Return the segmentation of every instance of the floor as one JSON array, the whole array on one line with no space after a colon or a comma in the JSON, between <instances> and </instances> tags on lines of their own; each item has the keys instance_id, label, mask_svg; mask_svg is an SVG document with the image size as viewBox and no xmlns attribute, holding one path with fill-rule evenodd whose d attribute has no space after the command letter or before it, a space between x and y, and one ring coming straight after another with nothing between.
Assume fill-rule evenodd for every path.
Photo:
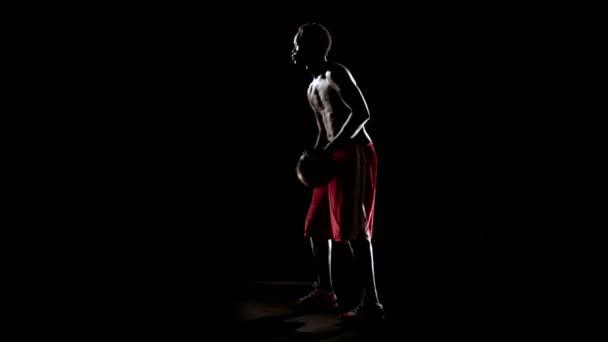
<instances>
[{"instance_id":1,"label":"floor","mask_svg":"<svg viewBox=\"0 0 608 342\"><path fill-rule=\"evenodd\" d=\"M387 316L384 321L369 324L345 325L338 318L336 313L298 312L288 306L288 301L306 293L310 288L310 284L305 282L255 282L234 304L234 314L236 319L235 334L263 341L318 341L322 342L339 341L392 341L401 340L406 337L420 337L430 332L429 327L420 320L413 319L406 321L408 313L398 311L393 314L387 309Z\"/></svg>"}]
</instances>

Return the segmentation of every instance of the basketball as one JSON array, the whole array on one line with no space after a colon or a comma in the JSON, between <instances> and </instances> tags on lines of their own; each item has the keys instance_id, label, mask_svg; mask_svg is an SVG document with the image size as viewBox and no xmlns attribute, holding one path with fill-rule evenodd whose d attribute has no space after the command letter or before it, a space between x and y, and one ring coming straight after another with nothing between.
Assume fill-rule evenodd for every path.
<instances>
[{"instance_id":1,"label":"basketball","mask_svg":"<svg viewBox=\"0 0 608 342\"><path fill-rule=\"evenodd\" d=\"M301 183L309 187L318 187L326 184L334 177L336 169L336 164L329 154L324 151L304 151L297 162L296 169L297 176Z\"/></svg>"}]
</instances>

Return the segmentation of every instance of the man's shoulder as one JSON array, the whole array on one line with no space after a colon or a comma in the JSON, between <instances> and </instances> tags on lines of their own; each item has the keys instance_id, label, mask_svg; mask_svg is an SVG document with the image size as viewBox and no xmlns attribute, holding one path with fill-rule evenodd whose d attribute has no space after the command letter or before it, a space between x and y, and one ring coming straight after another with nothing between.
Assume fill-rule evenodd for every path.
<instances>
[{"instance_id":1,"label":"man's shoulder","mask_svg":"<svg viewBox=\"0 0 608 342\"><path fill-rule=\"evenodd\" d=\"M332 62L328 63L328 70L331 74L332 79L333 79L339 82L344 82L349 81L355 83L354 76L353 78L352 74L348 68L342 64L337 62Z\"/></svg>"},{"instance_id":2,"label":"man's shoulder","mask_svg":"<svg viewBox=\"0 0 608 342\"><path fill-rule=\"evenodd\" d=\"M333 72L331 73L345 74L349 75L350 74L350 70L344 65L338 62L328 62L328 71Z\"/></svg>"}]
</instances>

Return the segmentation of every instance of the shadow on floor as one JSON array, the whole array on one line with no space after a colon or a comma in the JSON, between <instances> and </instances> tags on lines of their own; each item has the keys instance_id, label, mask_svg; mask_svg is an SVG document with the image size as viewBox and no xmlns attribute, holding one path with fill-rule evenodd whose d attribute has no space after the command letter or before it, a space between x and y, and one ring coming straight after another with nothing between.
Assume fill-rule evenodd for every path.
<instances>
[{"instance_id":1,"label":"shadow on floor","mask_svg":"<svg viewBox=\"0 0 608 342\"><path fill-rule=\"evenodd\" d=\"M402 312L397 312L393 315L387 315L387 319L381 322L352 325L345 325L338 318L338 312L330 313L306 312L296 311L289 306L287 299L295 298L299 295L306 292L311 284L292 282L266 282L256 284L238 300L234 304L233 309L236 322L234 331L239 337L259 341L319 341L323 342L332 341L391 341L400 340L404 337L410 337L417 336L423 333L421 323L416 321L414 315L410 318Z\"/></svg>"}]
</instances>

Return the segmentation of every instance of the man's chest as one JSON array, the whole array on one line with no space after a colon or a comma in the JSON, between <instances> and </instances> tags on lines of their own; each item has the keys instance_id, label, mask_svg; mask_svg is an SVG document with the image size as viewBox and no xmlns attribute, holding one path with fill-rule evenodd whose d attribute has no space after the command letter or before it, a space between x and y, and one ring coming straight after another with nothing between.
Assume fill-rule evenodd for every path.
<instances>
[{"instance_id":1,"label":"man's chest","mask_svg":"<svg viewBox=\"0 0 608 342\"><path fill-rule=\"evenodd\" d=\"M322 79L320 80L314 80L311 84L308 90L308 98L312 106L316 109L320 110L324 110L333 105L332 101L335 101L335 95L336 91L327 80Z\"/></svg>"}]
</instances>

